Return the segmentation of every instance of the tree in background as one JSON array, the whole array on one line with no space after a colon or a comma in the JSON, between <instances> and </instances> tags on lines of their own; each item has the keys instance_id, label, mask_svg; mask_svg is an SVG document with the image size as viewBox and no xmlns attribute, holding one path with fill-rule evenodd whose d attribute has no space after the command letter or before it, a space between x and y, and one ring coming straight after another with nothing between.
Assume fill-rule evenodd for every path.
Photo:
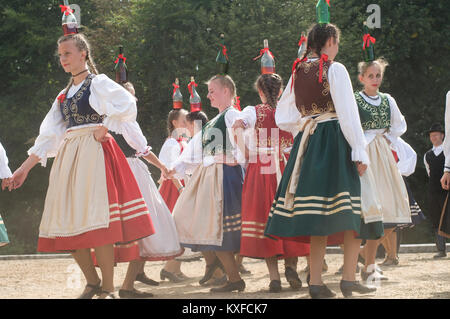
<instances>
[{"instance_id":1,"label":"tree in background","mask_svg":"<svg viewBox=\"0 0 450 319\"><path fill-rule=\"evenodd\" d=\"M219 49L219 35L224 32L230 63L229 73L235 80L242 107L255 104L259 99L252 86L260 72L259 62L252 59L258 55L264 39L268 38L276 63L276 71L283 77L285 85L289 78L292 64L296 57L299 35L315 22L315 0L299 1L269 0L122 0L76 0L82 11L82 32L86 33L93 46L95 61L100 72L114 78L114 66L118 45L123 45L129 71L129 77L136 87L139 112L138 120L153 149L158 152L166 137L166 116L171 107L172 83L178 76L183 96L188 97L187 86L192 75L199 84L198 91L204 101L204 111L211 117L217 113L209 105L206 98L207 88L203 83L216 73L215 58ZM384 56L389 62L382 89L395 97L408 123L408 130L404 138L418 152L418 167L409 181L417 199L426 214L427 201L424 196L426 179L421 158L430 145L425 132L434 121L443 122L445 97L450 81L446 66L450 60L449 28L444 28L450 18L444 0L402 0L396 1L378 0L381 11L381 29L370 30L377 41L375 54ZM55 97L68 81L68 75L63 72L55 55L57 38L61 35L59 1L53 0L33 1L7 0L0 7L0 59L3 69L3 80L0 84L0 138L10 157L10 165L13 170L21 163L39 131L39 126ZM23 187L14 193L0 192L0 210L10 233L11 245L1 249L0 254L15 253L35 253L39 223L46 192L51 160L46 167L34 170ZM357 79L357 64L361 59L362 22L370 15L365 8L374 1L362 0L331 1L331 19L343 32L337 61L345 64L352 78L355 90L360 88ZM406 240L413 242L431 242L431 237L425 222L415 229L406 231ZM183 104L188 108L188 99Z\"/></svg>"}]
</instances>

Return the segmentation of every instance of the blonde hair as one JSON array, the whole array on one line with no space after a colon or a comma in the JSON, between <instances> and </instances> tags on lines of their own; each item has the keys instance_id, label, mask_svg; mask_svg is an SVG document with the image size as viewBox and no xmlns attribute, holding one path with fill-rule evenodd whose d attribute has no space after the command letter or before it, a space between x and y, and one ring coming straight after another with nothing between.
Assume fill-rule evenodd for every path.
<instances>
[{"instance_id":1,"label":"blonde hair","mask_svg":"<svg viewBox=\"0 0 450 319\"><path fill-rule=\"evenodd\" d=\"M373 61L365 62L359 62L358 65L358 71L360 76L364 76L368 68L374 65L378 65L380 68L382 76L383 75L386 68L389 64L383 57L381 57Z\"/></svg>"},{"instance_id":2,"label":"blonde hair","mask_svg":"<svg viewBox=\"0 0 450 319\"><path fill-rule=\"evenodd\" d=\"M88 41L84 35L80 33L60 37L57 42L58 46L62 43L71 40L73 40L76 47L81 51L86 51L86 61L91 72L95 74L99 74L93 59L91 47ZM73 77L71 77L67 86L66 86L64 94L67 95L68 92L73 83Z\"/></svg>"},{"instance_id":3,"label":"blonde hair","mask_svg":"<svg viewBox=\"0 0 450 319\"><path fill-rule=\"evenodd\" d=\"M231 96L235 101L236 97L236 87L235 83L232 78L228 75L222 75L218 74L220 75L216 75L209 79L206 83L208 86L211 82L215 81L219 81L221 86L229 89Z\"/></svg>"}]
</instances>

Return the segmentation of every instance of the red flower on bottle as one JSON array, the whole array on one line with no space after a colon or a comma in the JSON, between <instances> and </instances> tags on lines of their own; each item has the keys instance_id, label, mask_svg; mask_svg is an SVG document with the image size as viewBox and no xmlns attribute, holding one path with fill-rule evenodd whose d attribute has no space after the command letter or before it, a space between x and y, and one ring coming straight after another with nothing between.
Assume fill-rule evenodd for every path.
<instances>
[{"instance_id":1,"label":"red flower on bottle","mask_svg":"<svg viewBox=\"0 0 450 319\"><path fill-rule=\"evenodd\" d=\"M66 16L70 14L68 13L73 13L73 11L69 6L61 5L60 4L61 12L63 12Z\"/></svg>"}]
</instances>

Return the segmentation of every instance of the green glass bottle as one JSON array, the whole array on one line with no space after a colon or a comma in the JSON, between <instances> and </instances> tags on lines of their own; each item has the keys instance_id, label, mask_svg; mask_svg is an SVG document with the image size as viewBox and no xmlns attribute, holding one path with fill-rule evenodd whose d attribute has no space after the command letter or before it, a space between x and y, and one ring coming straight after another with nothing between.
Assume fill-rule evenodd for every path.
<instances>
[{"instance_id":1,"label":"green glass bottle","mask_svg":"<svg viewBox=\"0 0 450 319\"><path fill-rule=\"evenodd\" d=\"M375 60L375 56L374 47L375 38L371 37L369 33L369 30L367 26L366 22L364 22L363 29L363 34L364 32L363 39L363 43L362 45L363 49L364 61L369 62Z\"/></svg>"},{"instance_id":2,"label":"green glass bottle","mask_svg":"<svg viewBox=\"0 0 450 319\"><path fill-rule=\"evenodd\" d=\"M116 82L119 83L124 83L128 81L128 72L126 62L125 64L126 59L123 55L123 46L119 46L119 55L115 62Z\"/></svg>"},{"instance_id":3,"label":"green glass bottle","mask_svg":"<svg viewBox=\"0 0 450 319\"><path fill-rule=\"evenodd\" d=\"M70 6L68 0L64 0L64 7L61 7L63 12L62 19L62 25L63 31L65 36L78 33L78 23L75 16L70 8Z\"/></svg>"},{"instance_id":4,"label":"green glass bottle","mask_svg":"<svg viewBox=\"0 0 450 319\"><path fill-rule=\"evenodd\" d=\"M224 34L221 34L220 39L220 44L221 48L219 50L217 57L216 56L217 70L218 74L227 74L228 72L229 64L227 50L224 39Z\"/></svg>"},{"instance_id":5,"label":"green glass bottle","mask_svg":"<svg viewBox=\"0 0 450 319\"><path fill-rule=\"evenodd\" d=\"M321 24L325 24L330 23L330 16L329 9L329 5L326 0L319 0L316 5L316 11L317 23Z\"/></svg>"},{"instance_id":6,"label":"green glass bottle","mask_svg":"<svg viewBox=\"0 0 450 319\"><path fill-rule=\"evenodd\" d=\"M307 49L307 41L306 36L304 30L301 34L301 37L299 42L298 57L299 58L301 59L305 53Z\"/></svg>"}]
</instances>

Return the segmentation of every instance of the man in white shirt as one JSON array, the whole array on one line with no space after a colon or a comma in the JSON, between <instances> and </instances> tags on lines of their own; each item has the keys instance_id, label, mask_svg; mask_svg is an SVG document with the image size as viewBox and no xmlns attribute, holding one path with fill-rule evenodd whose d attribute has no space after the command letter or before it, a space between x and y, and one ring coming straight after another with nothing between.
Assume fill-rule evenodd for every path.
<instances>
[{"instance_id":1,"label":"man in white shirt","mask_svg":"<svg viewBox=\"0 0 450 319\"><path fill-rule=\"evenodd\" d=\"M447 191L443 189L440 181L443 175L444 170L445 156L443 150L444 130L441 124L435 122L428 132L431 143L433 144L433 148L426 153L424 157L424 162L429 178L428 192L429 204L429 209L428 214L432 224L433 229L436 235L436 246L439 253L433 257L435 258L441 258L446 257L446 247L445 238L439 235L438 232L439 223L446 196L447 196Z\"/></svg>"}]
</instances>

